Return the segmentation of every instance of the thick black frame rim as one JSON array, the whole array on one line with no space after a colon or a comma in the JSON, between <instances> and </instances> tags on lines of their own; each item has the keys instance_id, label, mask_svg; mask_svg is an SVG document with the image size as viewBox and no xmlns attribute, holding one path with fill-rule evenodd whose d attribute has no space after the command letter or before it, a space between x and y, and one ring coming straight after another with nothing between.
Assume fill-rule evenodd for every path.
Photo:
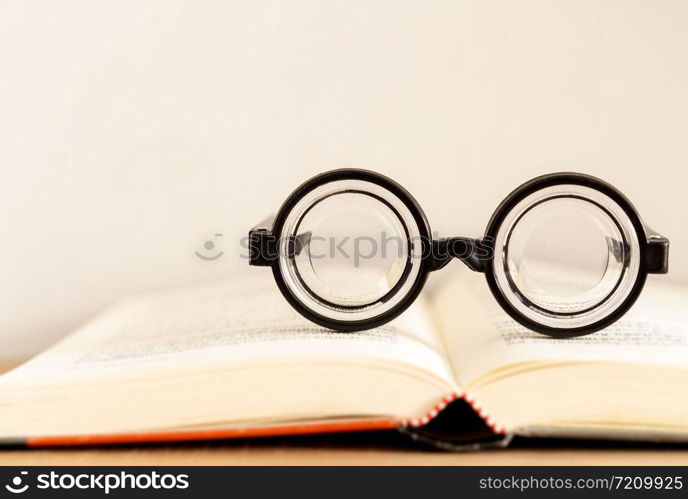
<instances>
[{"instance_id":1,"label":"thick black frame rim","mask_svg":"<svg viewBox=\"0 0 688 499\"><path fill-rule=\"evenodd\" d=\"M577 173L555 173L537 177L521 185L506 197L497 208L488 223L485 233L485 243L490 245L492 252L491 260L485 267L485 276L489 287L494 297L505 312L520 324L539 333L558 338L581 336L598 331L614 323L630 309L642 291L647 277L647 269L645 263L645 257L647 250L647 237L644 226L636 209L624 194L610 184L593 176ZM513 306L503 293L496 280L494 269L496 254L494 246L497 234L505 218L522 199L544 188L566 184L576 185L593 189L607 196L619 205L633 225L639 245L639 267L635 283L627 296L619 306L597 322L588 325L571 328L557 328L544 325L524 315Z\"/></svg>"},{"instance_id":2,"label":"thick black frame rim","mask_svg":"<svg viewBox=\"0 0 688 499\"><path fill-rule=\"evenodd\" d=\"M381 174L369 170L346 168L321 173L303 183L292 192L281 206L275 218L272 231L273 235L279 240L287 217L299 201L311 191L325 184L343 180L359 180L369 182L384 188L400 200L410 212L419 230L422 246L419 272L407 294L395 306L380 314L369 318L352 321L343 321L326 317L315 312L304 304L292 293L281 272L278 258L271 263L273 276L282 294L292 307L307 319L323 327L343 332L352 332L375 328L392 320L408 308L415 300L422 289L431 269L429 261L432 256L430 251L431 239L431 230L426 217L420 206L410 193L395 181Z\"/></svg>"}]
</instances>

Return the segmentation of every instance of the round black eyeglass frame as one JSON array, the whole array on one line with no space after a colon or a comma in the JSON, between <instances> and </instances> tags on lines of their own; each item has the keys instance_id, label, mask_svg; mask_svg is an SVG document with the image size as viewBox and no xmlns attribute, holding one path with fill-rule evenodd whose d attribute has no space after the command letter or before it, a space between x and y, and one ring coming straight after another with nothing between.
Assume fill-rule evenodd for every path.
<instances>
[{"instance_id":1,"label":"round black eyeglass frame","mask_svg":"<svg viewBox=\"0 0 688 499\"><path fill-rule=\"evenodd\" d=\"M282 205L276 215L265 220L249 231L250 266L271 266L274 278L282 294L292 307L309 320L326 328L344 332L352 332L375 328L392 320L408 308L416 299L431 272L442 268L454 258L460 259L472 270L484 273L493 296L506 313L523 326L537 332L558 338L580 336L598 331L615 322L629 310L643 290L648 273L666 274L668 269L669 241L645 225L631 202L617 189L608 183L590 175L566 172L549 174L537 177L519 186L502 201L493 214L481 239L454 237L433 240L429 223L419 204L408 191L392 179L373 171L347 168L324 172L310 179L295 189ZM544 325L524 315L507 298L498 285L493 266L495 240L504 220L520 202L537 191L557 185L576 185L596 190L611 199L624 211L634 228L639 242L639 267L635 282L622 303L597 322L580 327L560 328ZM344 180L358 180L372 183L388 191L403 203L411 214L420 234L421 250L421 263L420 268L406 294L393 307L370 318L352 321L343 321L324 316L311 309L296 297L286 282L279 265L279 242L286 219L300 200L310 192L326 184ZM292 241L290 247L298 245L298 241Z\"/></svg>"}]
</instances>

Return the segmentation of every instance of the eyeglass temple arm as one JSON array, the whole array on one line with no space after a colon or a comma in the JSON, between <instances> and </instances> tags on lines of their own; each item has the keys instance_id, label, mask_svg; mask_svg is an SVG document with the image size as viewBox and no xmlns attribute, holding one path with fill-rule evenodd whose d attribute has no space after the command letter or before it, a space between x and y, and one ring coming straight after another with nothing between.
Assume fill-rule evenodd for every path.
<instances>
[{"instance_id":1,"label":"eyeglass temple arm","mask_svg":"<svg viewBox=\"0 0 688 499\"><path fill-rule=\"evenodd\" d=\"M254 227L249 232L249 266L269 266L278 259L278 248L277 241L273 233L273 229L275 216L271 215ZM309 231L292 237L287 247L289 254L297 257L308 244L313 233Z\"/></svg>"},{"instance_id":2,"label":"eyeglass temple arm","mask_svg":"<svg viewBox=\"0 0 688 499\"><path fill-rule=\"evenodd\" d=\"M263 220L249 231L249 240L248 244L249 254L249 266L270 266L277 254L277 244L272 232L275 219L274 214Z\"/></svg>"},{"instance_id":3,"label":"eyeglass temple arm","mask_svg":"<svg viewBox=\"0 0 688 499\"><path fill-rule=\"evenodd\" d=\"M456 258L464 262L471 270L479 272L484 272L487 264L492 258L492 248L482 240L462 237L453 237L434 240L432 244L432 262L431 271L439 270L448 264L452 259Z\"/></svg>"},{"instance_id":4,"label":"eyeglass temple arm","mask_svg":"<svg viewBox=\"0 0 688 499\"><path fill-rule=\"evenodd\" d=\"M645 260L644 264L648 273L665 274L668 272L669 257L669 240L649 227L644 226L647 239L647 251L645 255Z\"/></svg>"}]
</instances>

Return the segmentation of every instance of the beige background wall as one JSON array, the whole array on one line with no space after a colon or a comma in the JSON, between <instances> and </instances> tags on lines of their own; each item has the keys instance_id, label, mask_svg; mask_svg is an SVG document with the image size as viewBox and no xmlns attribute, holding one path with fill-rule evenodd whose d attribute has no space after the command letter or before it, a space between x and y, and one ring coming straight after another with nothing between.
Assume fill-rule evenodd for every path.
<instances>
[{"instance_id":1,"label":"beige background wall","mask_svg":"<svg viewBox=\"0 0 688 499\"><path fill-rule=\"evenodd\" d=\"M409 188L425 208L434 228L446 234L479 235L494 207L513 187L539 173L577 169L612 181L632 198L646 219L673 240L671 279L688 280L688 230L684 221L688 156L688 3L681 1L290 1L10 1L0 2L0 338L4 354L27 354L45 346L114 299L134 292L226 276L246 262L238 259L238 239L302 180L319 171L342 166L366 167L388 173ZM209 265L192 255L215 232L221 232L224 257Z\"/></svg>"}]
</instances>

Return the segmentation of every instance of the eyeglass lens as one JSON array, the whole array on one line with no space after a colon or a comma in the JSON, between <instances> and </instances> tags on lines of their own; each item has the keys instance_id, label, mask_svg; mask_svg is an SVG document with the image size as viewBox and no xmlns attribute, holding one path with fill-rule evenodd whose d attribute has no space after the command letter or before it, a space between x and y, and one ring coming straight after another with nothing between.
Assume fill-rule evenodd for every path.
<instances>
[{"instance_id":1,"label":"eyeglass lens","mask_svg":"<svg viewBox=\"0 0 688 499\"><path fill-rule=\"evenodd\" d=\"M340 308L363 307L382 299L401 281L407 268L409 251L407 230L395 209L382 199L371 193L360 191L344 191L329 195L317 201L302 216L295 231L300 247L294 257L295 267L300 281L310 294L323 302Z\"/></svg>"},{"instance_id":2,"label":"eyeglass lens","mask_svg":"<svg viewBox=\"0 0 688 499\"><path fill-rule=\"evenodd\" d=\"M620 282L627 266L627 248L621 231L614 219L600 206L584 198L563 196L548 199L530 208L514 222L504 247L507 276L522 298L529 306L542 309L553 314L567 314L583 312L604 302L613 292Z\"/></svg>"}]
</instances>

